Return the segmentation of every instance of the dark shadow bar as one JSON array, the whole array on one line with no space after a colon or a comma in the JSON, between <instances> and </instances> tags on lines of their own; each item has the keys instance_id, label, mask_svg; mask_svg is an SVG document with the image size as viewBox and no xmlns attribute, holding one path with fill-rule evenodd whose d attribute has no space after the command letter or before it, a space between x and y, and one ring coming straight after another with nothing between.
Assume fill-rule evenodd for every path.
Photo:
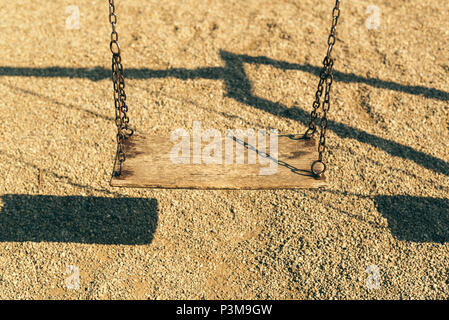
<instances>
[{"instance_id":1,"label":"dark shadow bar","mask_svg":"<svg viewBox=\"0 0 449 320\"><path fill-rule=\"evenodd\" d=\"M0 207L0 241L5 242L60 242L94 244L110 244L137 245L150 244L157 226L157 199L131 198L83 197L79 196L59 196L7 194L1 197L2 207Z\"/></svg>"}]
</instances>

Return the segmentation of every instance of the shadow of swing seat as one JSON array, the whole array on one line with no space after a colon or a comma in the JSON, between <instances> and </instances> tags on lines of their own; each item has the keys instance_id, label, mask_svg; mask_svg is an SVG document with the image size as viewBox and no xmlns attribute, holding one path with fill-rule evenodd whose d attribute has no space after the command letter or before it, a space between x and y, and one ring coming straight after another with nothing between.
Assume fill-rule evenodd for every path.
<instances>
[{"instance_id":1,"label":"shadow of swing seat","mask_svg":"<svg viewBox=\"0 0 449 320\"><path fill-rule=\"evenodd\" d=\"M324 176L318 179L311 174L310 169L312 164L318 157L315 139L304 139L297 135L279 135L277 141L277 157L266 152L259 150L253 145L234 136L226 136L220 139L222 150L231 145L232 151L215 163L205 163L201 160L194 163L194 156L189 151L188 155L182 155L180 161L174 162L172 158L172 151L177 143L170 140L169 136L147 136L135 134L124 141L124 149L127 159L123 163L121 174L117 176L113 175L110 184L115 187L143 187L177 189L286 189L326 187L326 180ZM261 150L271 150L267 147ZM244 152L238 152L239 148ZM236 150L234 155L234 145ZM228 154L233 156L228 158Z\"/></svg>"},{"instance_id":2,"label":"shadow of swing seat","mask_svg":"<svg viewBox=\"0 0 449 320\"><path fill-rule=\"evenodd\" d=\"M377 209L388 221L388 225L391 230L392 235L399 240L426 243L449 243L449 199L443 198L426 197L405 195L396 195L392 196L386 195L376 195L373 199Z\"/></svg>"},{"instance_id":3,"label":"shadow of swing seat","mask_svg":"<svg viewBox=\"0 0 449 320\"><path fill-rule=\"evenodd\" d=\"M158 221L158 201L153 198L140 198L122 197L118 198L85 196L62 196L10 194L0 196L0 242L52 242L115 245L146 245L152 242Z\"/></svg>"}]
</instances>

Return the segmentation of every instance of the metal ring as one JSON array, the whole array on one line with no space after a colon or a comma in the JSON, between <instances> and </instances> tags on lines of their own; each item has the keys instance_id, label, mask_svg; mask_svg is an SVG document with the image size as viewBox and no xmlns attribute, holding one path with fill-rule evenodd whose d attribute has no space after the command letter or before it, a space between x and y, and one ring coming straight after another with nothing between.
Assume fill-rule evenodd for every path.
<instances>
[{"instance_id":1,"label":"metal ring","mask_svg":"<svg viewBox=\"0 0 449 320\"><path fill-rule=\"evenodd\" d=\"M117 43L118 39L118 33L116 31L112 31L114 32L111 32L111 41L116 41Z\"/></svg>"},{"instance_id":2,"label":"metal ring","mask_svg":"<svg viewBox=\"0 0 449 320\"><path fill-rule=\"evenodd\" d=\"M114 56L115 55L117 56L120 55L120 47L118 42L116 41L111 41L110 44L110 49ZM115 46L115 51L114 48L114 44Z\"/></svg>"},{"instance_id":3,"label":"metal ring","mask_svg":"<svg viewBox=\"0 0 449 320\"><path fill-rule=\"evenodd\" d=\"M111 13L109 16L109 20L110 24L116 24L117 22L117 17L115 13Z\"/></svg>"},{"instance_id":4,"label":"metal ring","mask_svg":"<svg viewBox=\"0 0 449 320\"><path fill-rule=\"evenodd\" d=\"M311 139L316 131L316 127L315 124L312 123L309 127L305 132L303 136L304 139Z\"/></svg>"},{"instance_id":5,"label":"metal ring","mask_svg":"<svg viewBox=\"0 0 449 320\"><path fill-rule=\"evenodd\" d=\"M317 177L321 177L326 170L326 164L321 160L317 160L313 162L311 166L311 170L314 176ZM322 164L323 166L324 167L320 170L316 170L316 165L318 164Z\"/></svg>"}]
</instances>

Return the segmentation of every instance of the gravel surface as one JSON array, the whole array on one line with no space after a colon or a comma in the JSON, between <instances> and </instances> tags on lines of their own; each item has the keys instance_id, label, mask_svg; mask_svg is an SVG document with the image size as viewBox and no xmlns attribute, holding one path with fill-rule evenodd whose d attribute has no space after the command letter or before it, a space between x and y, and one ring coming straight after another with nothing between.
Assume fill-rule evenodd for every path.
<instances>
[{"instance_id":1,"label":"gravel surface","mask_svg":"<svg viewBox=\"0 0 449 320\"><path fill-rule=\"evenodd\" d=\"M93 0L62 1L0 0L0 47L3 55L0 65L0 285L0 299L169 299L188 298L229 299L449 299L449 66L449 1L343 1L335 51L336 71L329 127L327 156L329 188L317 190L217 191L122 189L108 187L115 151L115 131L110 70L109 33L107 1ZM275 128L284 133L303 133L310 112L329 31L332 1L258 0L116 1L131 123L139 133L168 134L175 128L191 129L193 121L202 121L203 128ZM79 30L76 24L77 7L80 14ZM377 8L380 20L376 30Z\"/></svg>"}]
</instances>

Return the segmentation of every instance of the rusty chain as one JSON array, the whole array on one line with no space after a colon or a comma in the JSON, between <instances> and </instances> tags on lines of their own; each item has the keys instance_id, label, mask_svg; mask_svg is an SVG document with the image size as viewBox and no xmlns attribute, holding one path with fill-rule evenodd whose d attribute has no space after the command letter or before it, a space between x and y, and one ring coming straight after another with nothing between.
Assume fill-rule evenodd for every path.
<instances>
[{"instance_id":1,"label":"rusty chain","mask_svg":"<svg viewBox=\"0 0 449 320\"><path fill-rule=\"evenodd\" d=\"M110 50L112 54L112 78L114 93L115 117L115 121L117 128L117 145L116 162L114 166L114 175L118 176L121 174L123 162L125 161L126 157L124 150L124 141L132 135L133 131L129 126L129 117L127 116L128 108L126 103L125 84L124 71L121 59L121 52L118 40L118 34L116 30L117 16L115 10L114 0L109 0L109 21L112 27L110 46Z\"/></svg>"},{"instance_id":2,"label":"rusty chain","mask_svg":"<svg viewBox=\"0 0 449 320\"><path fill-rule=\"evenodd\" d=\"M332 23L330 33L328 39L328 47L326 55L323 61L323 67L320 73L320 77L315 97L308 127L304 135L307 138L311 138L317 130L316 122L319 108L322 104L323 113L320 123L320 137L318 147L318 159L312 163L311 170L314 175L318 177L322 176L326 169L326 165L323 159L323 155L326 149L326 134L328 123L327 114L330 108L330 94L333 81L333 68L334 60L332 56L332 50L336 41L336 28L340 14L340 0L336 0L332 13ZM128 138L133 134L133 130L129 126L128 108L126 101L124 71L121 59L121 52L118 40L118 34L116 30L117 16L115 10L114 0L109 0L109 21L112 27L110 46L112 57L112 79L114 91L115 119L117 130L117 146L116 163L118 160L118 171L116 164L114 170L114 175L120 175L122 170L122 165L126 158L124 150L124 140ZM324 89L324 99L321 103L321 98L323 94ZM317 165L321 165L320 169Z\"/></svg>"},{"instance_id":3,"label":"rusty chain","mask_svg":"<svg viewBox=\"0 0 449 320\"><path fill-rule=\"evenodd\" d=\"M340 0L336 0L332 13L332 23L330 33L328 39L328 47L326 55L323 61L323 67L320 73L320 77L317 90L315 95L315 99L312 105L313 109L310 115L310 121L307 129L304 135L307 138L311 138L317 130L316 120L318 116L318 111L321 104L323 111L319 126L320 126L320 136L318 146L318 159L312 163L311 172L317 177L321 177L326 170L326 165L323 159L323 155L326 149L326 134L328 123L327 115L330 108L330 94L333 81L334 80L333 71L334 60L332 56L332 50L336 41L336 28L340 14ZM321 103L321 98L323 94L324 89L324 99Z\"/></svg>"}]
</instances>

